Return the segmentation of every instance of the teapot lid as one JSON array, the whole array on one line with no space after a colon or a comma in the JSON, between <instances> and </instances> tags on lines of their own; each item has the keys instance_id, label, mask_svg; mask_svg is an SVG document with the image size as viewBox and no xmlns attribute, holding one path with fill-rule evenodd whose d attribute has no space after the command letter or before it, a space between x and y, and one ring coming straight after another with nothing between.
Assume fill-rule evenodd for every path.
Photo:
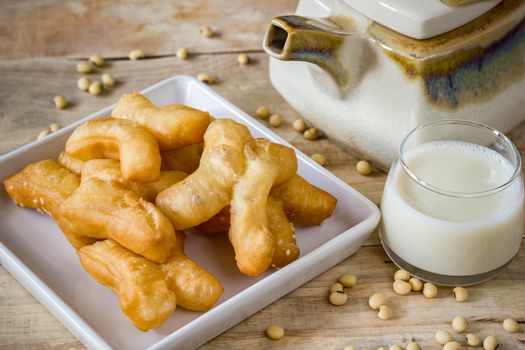
<instances>
[{"instance_id":1,"label":"teapot lid","mask_svg":"<svg viewBox=\"0 0 525 350\"><path fill-rule=\"evenodd\" d=\"M497 5L502 0L486 0L482 1L476 0L444 0L450 4L461 5L457 6L447 5L441 0L343 0L356 10L372 20L381 24L397 32L416 39L425 39L439 35L459 27L479 17ZM462 6L462 3L469 3Z\"/></svg>"}]
</instances>

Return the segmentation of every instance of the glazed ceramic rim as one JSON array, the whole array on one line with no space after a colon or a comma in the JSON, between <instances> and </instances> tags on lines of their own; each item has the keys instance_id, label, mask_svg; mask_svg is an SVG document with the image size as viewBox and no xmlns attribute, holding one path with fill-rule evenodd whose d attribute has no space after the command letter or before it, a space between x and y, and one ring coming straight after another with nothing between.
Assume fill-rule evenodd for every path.
<instances>
[{"instance_id":1,"label":"glazed ceramic rim","mask_svg":"<svg viewBox=\"0 0 525 350\"><path fill-rule=\"evenodd\" d=\"M501 191L509 186L514 182L519 175L521 170L521 158L518 150L511 140L501 132L489 126L482 123L471 121L456 119L450 119L446 120L442 120L429 122L421 125L413 129L406 135L401 143L398 156L401 164L404 170L410 178L423 187L436 193L452 197L465 198L474 198L492 195ZM443 124L460 125L481 129L490 133L502 140L509 146L515 159L515 167L513 172L509 179L502 184L487 190L475 192L459 192L446 190L432 185L420 178L410 169L403 156L405 147L408 140L416 133L425 128Z\"/></svg>"}]
</instances>

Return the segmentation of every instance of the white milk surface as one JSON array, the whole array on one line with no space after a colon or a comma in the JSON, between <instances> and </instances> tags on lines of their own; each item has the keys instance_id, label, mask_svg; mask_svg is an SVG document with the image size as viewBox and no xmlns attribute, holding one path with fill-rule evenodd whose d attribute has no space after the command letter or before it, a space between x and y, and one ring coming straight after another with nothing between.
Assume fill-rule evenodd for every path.
<instances>
[{"instance_id":1,"label":"white milk surface","mask_svg":"<svg viewBox=\"0 0 525 350\"><path fill-rule=\"evenodd\" d=\"M408 176L398 162L392 168L385 188L381 205L382 219L380 229L383 240L400 258L421 269L435 273L453 276L466 276L479 274L493 270L509 262L519 250L524 224L524 205L523 184L520 178L509 186L495 194L470 198L461 198L440 194L429 190L418 184ZM469 143L454 141L440 141L419 145L405 153L404 157L408 166L417 177L436 188L451 192L471 193L487 191L504 184L511 178L514 168L508 160L489 148Z\"/></svg>"}]
</instances>

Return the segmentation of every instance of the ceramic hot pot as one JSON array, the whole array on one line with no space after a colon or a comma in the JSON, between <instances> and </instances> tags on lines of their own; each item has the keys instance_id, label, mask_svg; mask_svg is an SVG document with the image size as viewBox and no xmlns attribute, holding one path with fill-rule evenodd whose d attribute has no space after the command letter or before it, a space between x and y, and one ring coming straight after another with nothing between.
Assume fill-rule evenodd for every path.
<instances>
[{"instance_id":1,"label":"ceramic hot pot","mask_svg":"<svg viewBox=\"0 0 525 350\"><path fill-rule=\"evenodd\" d=\"M264 49L270 56L270 78L276 89L303 116L333 139L358 156L372 161L384 169L388 168L396 154L402 137L411 129L423 123L441 119L464 119L482 122L506 133L525 118L525 0L367 0L300 0L295 15L277 17L270 22L264 41Z\"/></svg>"}]
</instances>

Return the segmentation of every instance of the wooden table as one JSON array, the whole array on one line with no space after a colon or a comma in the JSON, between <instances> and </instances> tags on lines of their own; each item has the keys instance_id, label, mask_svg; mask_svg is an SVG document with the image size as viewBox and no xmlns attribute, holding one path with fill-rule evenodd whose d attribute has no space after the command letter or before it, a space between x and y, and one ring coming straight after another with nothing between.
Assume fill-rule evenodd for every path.
<instances>
[{"instance_id":1,"label":"wooden table","mask_svg":"<svg viewBox=\"0 0 525 350\"><path fill-rule=\"evenodd\" d=\"M274 90L268 78L268 59L260 47L266 24L272 16L293 12L297 0L248 1L244 0L142 1L76 0L67 2L55 0L2 0L0 14L0 153L5 153L33 140L39 132L53 122L65 125L115 102L121 94L141 89L175 74L195 75L201 72L209 72L217 79L212 88L252 115L260 104L265 104L283 116L285 123L275 131L307 154L318 152L328 156L327 168L376 203L380 200L385 174L376 172L367 177L357 174L354 167L357 160L327 139L307 141L291 128L292 121L299 116ZM394 268L379 243L378 236L375 232L356 254L207 343L201 349L258 349L262 348L297 349L340 349L349 344L368 349L416 340L426 349L441 349L432 339L435 331L440 329L451 330L450 323L453 317L462 313L470 321L469 331L479 335L498 334L504 349L525 349L525 333L507 334L500 328L503 318L513 318L525 323L525 246L506 272L494 281L470 288L468 302L460 304L452 300L450 288L441 288L436 299L428 300L418 293L403 297L393 294L391 286ZM80 349L84 346L0 266L0 349ZM98 71L111 72L118 80L117 86L96 98L77 89L75 64L96 52L102 53L108 63ZM327 289L344 272L358 275L358 285L350 291L348 303L340 308L327 303ZM382 322L367 305L368 297L377 292L385 292L395 313L392 320ZM264 336L265 328L274 323L283 325L287 335L275 343ZM525 123L509 134L521 152L525 152ZM66 110L55 109L52 100L54 95L64 95L71 103ZM142 47L148 58L134 62L127 60L128 51ZM211 25L218 33L210 40L199 35L200 25ZM178 60L174 54L179 47L188 47L191 54L187 61ZM248 52L252 61L247 67L237 64L238 52ZM454 335L455 339L463 341L463 335Z\"/></svg>"}]
</instances>

